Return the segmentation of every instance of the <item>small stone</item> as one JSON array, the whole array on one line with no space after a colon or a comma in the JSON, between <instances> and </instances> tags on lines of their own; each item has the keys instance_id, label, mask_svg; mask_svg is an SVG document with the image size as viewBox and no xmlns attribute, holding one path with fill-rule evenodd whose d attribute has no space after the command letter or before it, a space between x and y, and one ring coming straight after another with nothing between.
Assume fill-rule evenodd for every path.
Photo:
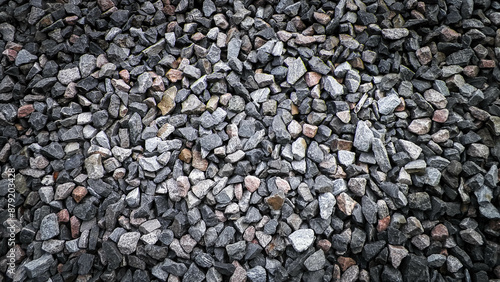
<instances>
[{"instance_id":1,"label":"small stone","mask_svg":"<svg viewBox=\"0 0 500 282\"><path fill-rule=\"evenodd\" d=\"M391 263L394 268L398 268L401 263L405 257L409 254L408 250L406 250L406 248L402 246L398 246L388 245L389 252L389 256Z\"/></svg>"},{"instance_id":2,"label":"small stone","mask_svg":"<svg viewBox=\"0 0 500 282\"><path fill-rule=\"evenodd\" d=\"M468 229L460 231L460 236L465 242L470 244L472 245L479 246L484 244L484 241L481 235L476 231L472 229Z\"/></svg>"},{"instance_id":3,"label":"small stone","mask_svg":"<svg viewBox=\"0 0 500 282\"><path fill-rule=\"evenodd\" d=\"M378 101L379 112L384 115L386 115L390 114L400 105L401 101L398 95L394 94L391 94L387 96L382 98Z\"/></svg>"},{"instance_id":4,"label":"small stone","mask_svg":"<svg viewBox=\"0 0 500 282\"><path fill-rule=\"evenodd\" d=\"M287 82L291 85L295 84L307 71L306 67L304 63L300 57L296 59L289 65L288 69L287 78Z\"/></svg>"},{"instance_id":5,"label":"small stone","mask_svg":"<svg viewBox=\"0 0 500 282\"><path fill-rule=\"evenodd\" d=\"M117 246L121 253L124 254L128 255L134 253L136 250L137 244L140 238L141 234L138 232L128 232L121 235L119 240Z\"/></svg>"},{"instance_id":6,"label":"small stone","mask_svg":"<svg viewBox=\"0 0 500 282\"><path fill-rule=\"evenodd\" d=\"M59 229L58 218L56 214L54 213L50 213L52 214L49 214L43 218L40 224L40 239L43 240L47 240L55 237L60 234L59 233Z\"/></svg>"},{"instance_id":7,"label":"small stone","mask_svg":"<svg viewBox=\"0 0 500 282\"><path fill-rule=\"evenodd\" d=\"M348 216L352 215L353 211L355 207L358 203L351 198L347 193L343 192L338 195L336 199L337 201L337 205L342 212Z\"/></svg>"},{"instance_id":8,"label":"small stone","mask_svg":"<svg viewBox=\"0 0 500 282\"><path fill-rule=\"evenodd\" d=\"M325 219L329 219L331 216L334 210L334 206L336 205L336 201L335 196L331 193L322 193L324 194L320 194L318 198L320 214L321 218Z\"/></svg>"},{"instance_id":9,"label":"small stone","mask_svg":"<svg viewBox=\"0 0 500 282\"><path fill-rule=\"evenodd\" d=\"M315 237L314 235L314 231L311 229L300 229L287 236L290 241L294 249L298 252L302 252L308 249L313 243Z\"/></svg>"},{"instance_id":10,"label":"small stone","mask_svg":"<svg viewBox=\"0 0 500 282\"><path fill-rule=\"evenodd\" d=\"M447 268L450 273L455 273L459 271L463 266L463 265L457 257L450 255L447 258Z\"/></svg>"},{"instance_id":11,"label":"small stone","mask_svg":"<svg viewBox=\"0 0 500 282\"><path fill-rule=\"evenodd\" d=\"M388 29L382 29L382 34L384 38L392 40L398 40L402 38L407 37L409 34L409 30L405 28L390 28Z\"/></svg>"},{"instance_id":12,"label":"small stone","mask_svg":"<svg viewBox=\"0 0 500 282\"><path fill-rule=\"evenodd\" d=\"M323 268L325 264L326 260L324 252L322 250L318 250L311 255L304 261L304 265L308 271L317 271Z\"/></svg>"},{"instance_id":13,"label":"small stone","mask_svg":"<svg viewBox=\"0 0 500 282\"><path fill-rule=\"evenodd\" d=\"M38 57L32 54L28 51L25 49L23 49L19 51L15 60L15 64L16 66L20 66L26 64L35 62L38 58Z\"/></svg>"},{"instance_id":14,"label":"small stone","mask_svg":"<svg viewBox=\"0 0 500 282\"><path fill-rule=\"evenodd\" d=\"M261 180L257 177L249 175L250 176L246 176L244 180L245 186L249 192L254 192L259 188Z\"/></svg>"},{"instance_id":15,"label":"small stone","mask_svg":"<svg viewBox=\"0 0 500 282\"><path fill-rule=\"evenodd\" d=\"M337 154L338 154L338 159L339 163L344 165L347 166L348 166L354 163L355 161L355 153L350 151L343 150L339 150Z\"/></svg>"},{"instance_id":16,"label":"small stone","mask_svg":"<svg viewBox=\"0 0 500 282\"><path fill-rule=\"evenodd\" d=\"M364 152L368 152L371 146L374 137L373 133L368 126L365 121L358 121L355 133L353 144L354 147L359 150Z\"/></svg>"},{"instance_id":17,"label":"small stone","mask_svg":"<svg viewBox=\"0 0 500 282\"><path fill-rule=\"evenodd\" d=\"M99 179L103 177L104 177L104 169L102 165L101 156L100 154L92 154L86 159L85 160L85 167L87 171L87 174L90 179Z\"/></svg>"},{"instance_id":18,"label":"small stone","mask_svg":"<svg viewBox=\"0 0 500 282\"><path fill-rule=\"evenodd\" d=\"M427 118L422 118L420 119L416 119L412 121L408 127L408 129L409 131L418 135L421 135L426 134L430 131L432 123L431 119Z\"/></svg>"}]
</instances>

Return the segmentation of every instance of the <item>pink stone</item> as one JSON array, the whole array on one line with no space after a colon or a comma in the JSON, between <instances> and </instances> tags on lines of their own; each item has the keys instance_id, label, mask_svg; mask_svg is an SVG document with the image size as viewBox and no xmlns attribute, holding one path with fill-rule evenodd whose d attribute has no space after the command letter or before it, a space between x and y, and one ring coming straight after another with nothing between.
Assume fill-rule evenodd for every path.
<instances>
[{"instance_id":1,"label":"pink stone","mask_svg":"<svg viewBox=\"0 0 500 282\"><path fill-rule=\"evenodd\" d=\"M253 192L257 190L259 188L261 180L258 178L254 176L248 175L250 176L246 176L244 180L245 186L246 187L248 191Z\"/></svg>"},{"instance_id":2,"label":"pink stone","mask_svg":"<svg viewBox=\"0 0 500 282\"><path fill-rule=\"evenodd\" d=\"M433 228L431 232L431 236L433 240L442 241L446 240L449 236L449 234L448 230L446 226L442 224L438 224Z\"/></svg>"}]
</instances>

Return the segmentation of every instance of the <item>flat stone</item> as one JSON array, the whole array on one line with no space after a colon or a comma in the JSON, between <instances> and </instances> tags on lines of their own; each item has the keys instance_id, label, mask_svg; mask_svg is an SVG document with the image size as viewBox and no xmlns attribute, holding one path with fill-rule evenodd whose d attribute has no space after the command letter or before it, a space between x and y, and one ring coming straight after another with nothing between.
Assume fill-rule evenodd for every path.
<instances>
[{"instance_id":1,"label":"flat stone","mask_svg":"<svg viewBox=\"0 0 500 282\"><path fill-rule=\"evenodd\" d=\"M408 127L408 129L409 131L418 135L421 135L426 134L430 131L432 123L431 119L427 118L423 118L421 119L416 119L412 121Z\"/></svg>"},{"instance_id":2,"label":"flat stone","mask_svg":"<svg viewBox=\"0 0 500 282\"><path fill-rule=\"evenodd\" d=\"M409 30L405 28L390 28L388 29L382 29L382 36L387 39L394 40L398 40L402 38L407 37L409 34Z\"/></svg>"},{"instance_id":3,"label":"flat stone","mask_svg":"<svg viewBox=\"0 0 500 282\"><path fill-rule=\"evenodd\" d=\"M33 278L40 277L46 273L53 264L55 260L54 259L52 255L48 253L45 253L37 259L29 262L24 265L24 268L29 278Z\"/></svg>"},{"instance_id":4,"label":"flat stone","mask_svg":"<svg viewBox=\"0 0 500 282\"><path fill-rule=\"evenodd\" d=\"M287 82L291 85L295 84L307 71L306 67L304 63L300 57L296 59L288 66L287 78Z\"/></svg>"}]
</instances>

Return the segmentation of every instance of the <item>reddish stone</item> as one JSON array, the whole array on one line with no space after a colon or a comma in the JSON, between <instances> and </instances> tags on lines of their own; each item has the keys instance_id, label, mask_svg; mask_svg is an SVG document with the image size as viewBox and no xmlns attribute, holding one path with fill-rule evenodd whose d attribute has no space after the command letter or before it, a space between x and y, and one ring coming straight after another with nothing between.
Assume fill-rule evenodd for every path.
<instances>
[{"instance_id":1,"label":"reddish stone","mask_svg":"<svg viewBox=\"0 0 500 282\"><path fill-rule=\"evenodd\" d=\"M289 192L291 188L290 185L287 180L284 179L280 177L276 177L275 182L276 185L278 189L284 192L285 194Z\"/></svg>"},{"instance_id":2,"label":"reddish stone","mask_svg":"<svg viewBox=\"0 0 500 282\"><path fill-rule=\"evenodd\" d=\"M72 25L76 24L78 20L78 16L69 16L64 19L64 20L68 25Z\"/></svg>"},{"instance_id":3,"label":"reddish stone","mask_svg":"<svg viewBox=\"0 0 500 282\"><path fill-rule=\"evenodd\" d=\"M164 10L162 10L165 15L171 16L175 15L175 6L171 5L165 5L163 9Z\"/></svg>"},{"instance_id":4,"label":"reddish stone","mask_svg":"<svg viewBox=\"0 0 500 282\"><path fill-rule=\"evenodd\" d=\"M72 34L69 39L69 42L73 44L75 44L78 40L80 37L78 35L74 34Z\"/></svg>"},{"instance_id":5,"label":"reddish stone","mask_svg":"<svg viewBox=\"0 0 500 282\"><path fill-rule=\"evenodd\" d=\"M302 32L307 27L298 15L291 20L292 23L295 27L297 31Z\"/></svg>"},{"instance_id":6,"label":"reddish stone","mask_svg":"<svg viewBox=\"0 0 500 282\"><path fill-rule=\"evenodd\" d=\"M7 56L7 57L11 62L15 61L15 60L17 56L18 52L12 49L6 49L1 53L6 56Z\"/></svg>"},{"instance_id":7,"label":"reddish stone","mask_svg":"<svg viewBox=\"0 0 500 282\"><path fill-rule=\"evenodd\" d=\"M344 271L348 269L350 267L356 264L356 262L353 258L341 256L337 258L337 261L342 271Z\"/></svg>"},{"instance_id":8,"label":"reddish stone","mask_svg":"<svg viewBox=\"0 0 500 282\"><path fill-rule=\"evenodd\" d=\"M198 32L194 34L193 34L191 38L193 41L197 42L202 40L206 37L203 33L199 32Z\"/></svg>"},{"instance_id":9,"label":"reddish stone","mask_svg":"<svg viewBox=\"0 0 500 282\"><path fill-rule=\"evenodd\" d=\"M310 87L314 86L318 84L322 76L319 74L315 72L307 72L305 75L305 80L308 86L309 87Z\"/></svg>"},{"instance_id":10,"label":"reddish stone","mask_svg":"<svg viewBox=\"0 0 500 282\"><path fill-rule=\"evenodd\" d=\"M416 51L416 55L419 61L422 65L425 65L431 62L432 60L432 54L430 48L427 46L421 48Z\"/></svg>"},{"instance_id":11,"label":"reddish stone","mask_svg":"<svg viewBox=\"0 0 500 282\"><path fill-rule=\"evenodd\" d=\"M87 190L85 187L81 186L77 186L72 192L72 196L74 200L78 203L86 196L88 191Z\"/></svg>"},{"instance_id":12,"label":"reddish stone","mask_svg":"<svg viewBox=\"0 0 500 282\"><path fill-rule=\"evenodd\" d=\"M444 41L450 42L455 41L461 36L460 33L459 33L452 29L448 27L444 27L441 31L441 39Z\"/></svg>"},{"instance_id":13,"label":"reddish stone","mask_svg":"<svg viewBox=\"0 0 500 282\"><path fill-rule=\"evenodd\" d=\"M266 199L267 204L274 210L280 210L284 203L284 198L278 194L276 194L267 198Z\"/></svg>"},{"instance_id":14,"label":"reddish stone","mask_svg":"<svg viewBox=\"0 0 500 282\"><path fill-rule=\"evenodd\" d=\"M248 242L252 242L254 240L255 236L255 228L254 226L250 226L244 231L243 235L243 239ZM253 243L258 244L258 242L255 242Z\"/></svg>"},{"instance_id":15,"label":"reddish stone","mask_svg":"<svg viewBox=\"0 0 500 282\"><path fill-rule=\"evenodd\" d=\"M360 57L358 57L348 61L352 68L359 69L363 70L364 68L364 63Z\"/></svg>"},{"instance_id":16,"label":"reddish stone","mask_svg":"<svg viewBox=\"0 0 500 282\"><path fill-rule=\"evenodd\" d=\"M326 253L330 250L331 246L331 242L325 239L320 240L317 244L317 246L321 249Z\"/></svg>"},{"instance_id":17,"label":"reddish stone","mask_svg":"<svg viewBox=\"0 0 500 282\"><path fill-rule=\"evenodd\" d=\"M303 130L302 133L306 136L310 138L314 138L317 133L318 127L314 125L311 125L306 123L306 124L303 125L302 130Z\"/></svg>"},{"instance_id":18,"label":"reddish stone","mask_svg":"<svg viewBox=\"0 0 500 282\"><path fill-rule=\"evenodd\" d=\"M481 61L480 59L479 66L481 68L495 68L496 65L494 60L490 60L482 59Z\"/></svg>"},{"instance_id":19,"label":"reddish stone","mask_svg":"<svg viewBox=\"0 0 500 282\"><path fill-rule=\"evenodd\" d=\"M323 25L327 25L331 20L331 17L328 15L324 13L316 12L314 12L313 15L316 21L321 24Z\"/></svg>"},{"instance_id":20,"label":"reddish stone","mask_svg":"<svg viewBox=\"0 0 500 282\"><path fill-rule=\"evenodd\" d=\"M469 77L476 77L479 73L479 67L475 65L470 65L463 68L463 74Z\"/></svg>"},{"instance_id":21,"label":"reddish stone","mask_svg":"<svg viewBox=\"0 0 500 282\"><path fill-rule=\"evenodd\" d=\"M21 118L25 117L32 113L34 110L34 108L32 104L28 104L28 105L21 106L18 110L18 117Z\"/></svg>"},{"instance_id":22,"label":"reddish stone","mask_svg":"<svg viewBox=\"0 0 500 282\"><path fill-rule=\"evenodd\" d=\"M433 240L442 241L446 240L449 236L449 234L448 230L446 226L442 224L438 224L432 229L431 233L431 237Z\"/></svg>"},{"instance_id":23,"label":"reddish stone","mask_svg":"<svg viewBox=\"0 0 500 282\"><path fill-rule=\"evenodd\" d=\"M331 147L332 151L344 150L349 151L351 150L353 145L352 144L353 142L348 140L340 139L334 139L331 144Z\"/></svg>"},{"instance_id":24,"label":"reddish stone","mask_svg":"<svg viewBox=\"0 0 500 282\"><path fill-rule=\"evenodd\" d=\"M183 72L179 70L175 69L170 69L166 74L167 79L172 82L174 83L182 79L183 77Z\"/></svg>"},{"instance_id":25,"label":"reddish stone","mask_svg":"<svg viewBox=\"0 0 500 282\"><path fill-rule=\"evenodd\" d=\"M448 117L449 113L448 109L439 109L441 110L436 110L434 113L432 120L439 123L443 123L446 122Z\"/></svg>"},{"instance_id":26,"label":"reddish stone","mask_svg":"<svg viewBox=\"0 0 500 282\"><path fill-rule=\"evenodd\" d=\"M416 10L412 10L411 12L411 16L415 19L425 19L425 16L421 13Z\"/></svg>"},{"instance_id":27,"label":"reddish stone","mask_svg":"<svg viewBox=\"0 0 500 282\"><path fill-rule=\"evenodd\" d=\"M260 37L256 37L254 41L254 48L257 49L264 45L264 44L268 42L264 39Z\"/></svg>"},{"instance_id":28,"label":"reddish stone","mask_svg":"<svg viewBox=\"0 0 500 282\"><path fill-rule=\"evenodd\" d=\"M158 76L153 80L152 89L155 91L165 91L165 88L164 83L161 77L159 76Z\"/></svg>"},{"instance_id":29,"label":"reddish stone","mask_svg":"<svg viewBox=\"0 0 500 282\"><path fill-rule=\"evenodd\" d=\"M77 238L79 237L80 231L80 221L74 216L73 215L70 219L70 226L72 238L76 239Z\"/></svg>"},{"instance_id":30,"label":"reddish stone","mask_svg":"<svg viewBox=\"0 0 500 282\"><path fill-rule=\"evenodd\" d=\"M202 152L197 151L193 151L192 154L193 156L192 161L192 165L193 167L202 171L206 171L208 167L208 162L207 160L202 158L201 153Z\"/></svg>"},{"instance_id":31,"label":"reddish stone","mask_svg":"<svg viewBox=\"0 0 500 282\"><path fill-rule=\"evenodd\" d=\"M61 210L61 211L57 213L58 221L59 222L61 222L65 223L69 221L70 217L69 218L69 213L67 209L65 209Z\"/></svg>"},{"instance_id":32,"label":"reddish stone","mask_svg":"<svg viewBox=\"0 0 500 282\"><path fill-rule=\"evenodd\" d=\"M260 179L254 176L248 175L250 176L246 176L244 180L245 186L246 187L248 191L253 192L257 190L259 188L261 181Z\"/></svg>"},{"instance_id":33,"label":"reddish stone","mask_svg":"<svg viewBox=\"0 0 500 282\"><path fill-rule=\"evenodd\" d=\"M5 49L11 49L17 52L20 52L18 51L22 50L23 46L17 43L13 42L7 42L6 46L5 44Z\"/></svg>"},{"instance_id":34,"label":"reddish stone","mask_svg":"<svg viewBox=\"0 0 500 282\"><path fill-rule=\"evenodd\" d=\"M192 154L190 150L186 148L185 148L180 152L179 157L179 159L184 162L187 163L191 163L192 159Z\"/></svg>"},{"instance_id":35,"label":"reddish stone","mask_svg":"<svg viewBox=\"0 0 500 282\"><path fill-rule=\"evenodd\" d=\"M305 36L301 34L298 34L295 40L295 42L297 45L304 46L308 46L316 42L315 38L312 36Z\"/></svg>"},{"instance_id":36,"label":"reddish stone","mask_svg":"<svg viewBox=\"0 0 500 282\"><path fill-rule=\"evenodd\" d=\"M378 219L377 231L380 232L385 231L388 227L390 223L391 217L389 216L387 216L383 218L379 220Z\"/></svg>"},{"instance_id":37,"label":"reddish stone","mask_svg":"<svg viewBox=\"0 0 500 282\"><path fill-rule=\"evenodd\" d=\"M399 106L394 110L397 112L404 111L406 106L405 101L403 97L400 97L401 102Z\"/></svg>"},{"instance_id":38,"label":"reddish stone","mask_svg":"<svg viewBox=\"0 0 500 282\"><path fill-rule=\"evenodd\" d=\"M97 3L100 8L103 12L108 10L113 7L115 7L115 5L113 1L111 0L97 0Z\"/></svg>"}]
</instances>

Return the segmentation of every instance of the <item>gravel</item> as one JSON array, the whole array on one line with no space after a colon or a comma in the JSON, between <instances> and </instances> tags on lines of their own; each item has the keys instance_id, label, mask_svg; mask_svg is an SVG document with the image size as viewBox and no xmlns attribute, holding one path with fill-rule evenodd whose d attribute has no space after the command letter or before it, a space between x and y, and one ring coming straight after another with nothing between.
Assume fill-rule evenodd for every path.
<instances>
[{"instance_id":1,"label":"gravel","mask_svg":"<svg viewBox=\"0 0 500 282\"><path fill-rule=\"evenodd\" d=\"M59 3L0 1L0 160L2 171L0 182L0 214L7 219L14 204L16 274L8 272L7 260L2 264L9 281L33 281L100 280L114 281L483 281L500 279L498 245L500 210L498 182L500 154L500 72L498 68L500 7L495 1L299 1L295 0L253 1L200 0L150 1L73 0ZM15 185L14 202L7 197L12 180ZM9 178L9 168L15 169L15 178ZM11 246L0 250L2 258Z\"/></svg>"}]
</instances>

